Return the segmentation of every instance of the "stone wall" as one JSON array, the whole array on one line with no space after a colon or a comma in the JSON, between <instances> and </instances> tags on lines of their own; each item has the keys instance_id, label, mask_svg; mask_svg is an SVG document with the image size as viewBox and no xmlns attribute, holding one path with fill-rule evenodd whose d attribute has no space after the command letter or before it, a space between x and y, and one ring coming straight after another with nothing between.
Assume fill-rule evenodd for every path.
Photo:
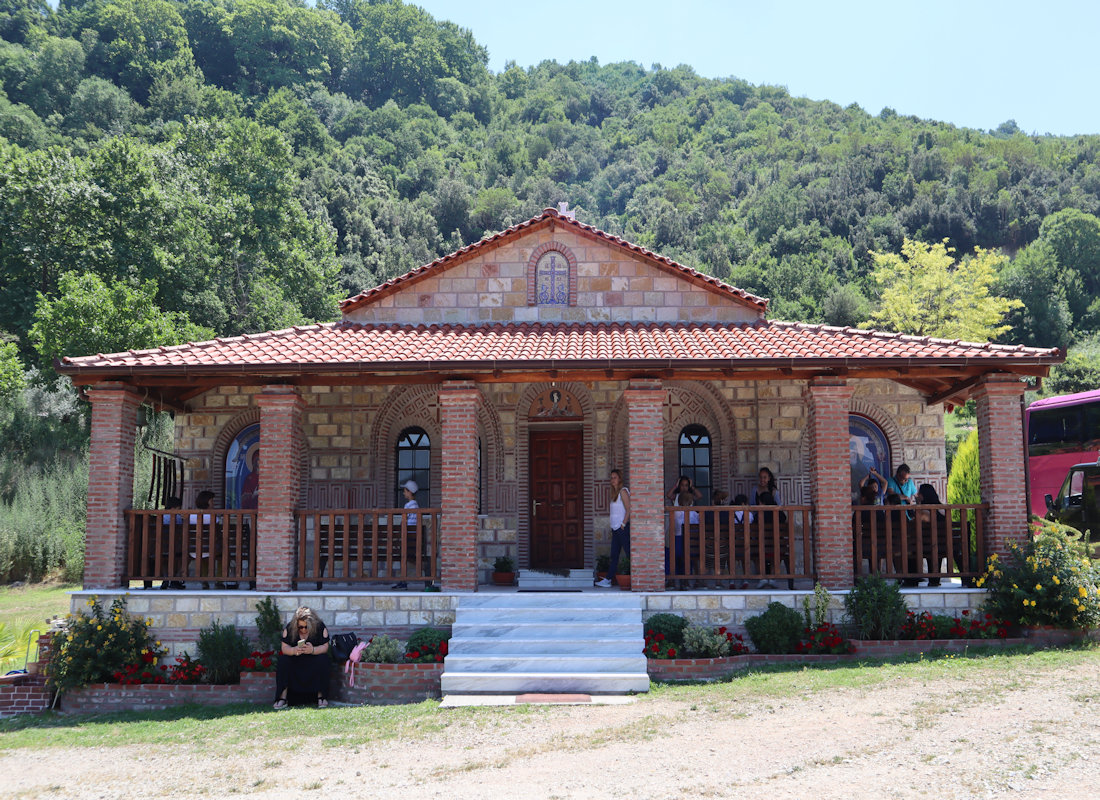
<instances>
[{"instance_id":1,"label":"stone wall","mask_svg":"<svg viewBox=\"0 0 1100 800\"><path fill-rule=\"evenodd\" d=\"M673 613L684 617L693 623L710 627L725 626L736 632L744 634L744 619L762 614L771 602L777 602L802 612L802 598L813 593L798 590L728 594L702 591L696 592L657 593L645 595L643 619L658 613ZM934 614L959 615L965 610L975 612L987 596L984 590L966 590L952 589L948 591L911 589L906 589L901 591L910 609L917 613L928 611ZM839 625L844 622L844 599L846 591L831 592L829 621Z\"/></svg>"},{"instance_id":2,"label":"stone wall","mask_svg":"<svg viewBox=\"0 0 1100 800\"><path fill-rule=\"evenodd\" d=\"M517 322L750 322L761 317L760 312L725 294L697 285L677 270L675 274L599 240L559 227L552 233L548 229L479 253L346 314L347 321L367 323L432 324L467 324ZM569 263L576 285L571 287L572 302L567 305L537 305L529 302L534 262L547 245L552 245Z\"/></svg>"}]
</instances>

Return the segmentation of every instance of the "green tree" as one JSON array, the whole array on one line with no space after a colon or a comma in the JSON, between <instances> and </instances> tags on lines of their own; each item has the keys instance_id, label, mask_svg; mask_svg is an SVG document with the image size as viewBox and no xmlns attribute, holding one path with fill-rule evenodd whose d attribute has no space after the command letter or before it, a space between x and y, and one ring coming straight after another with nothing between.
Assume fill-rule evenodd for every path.
<instances>
[{"instance_id":1,"label":"green tree","mask_svg":"<svg viewBox=\"0 0 1100 800\"><path fill-rule=\"evenodd\" d=\"M980 503L980 482L978 433L975 428L960 443L952 461L947 486L947 504L971 504Z\"/></svg>"},{"instance_id":2,"label":"green tree","mask_svg":"<svg viewBox=\"0 0 1100 800\"><path fill-rule=\"evenodd\" d=\"M1087 313L1090 302L1100 294L1100 218L1074 208L1067 208L1050 215L1043 220L1038 239L1049 248L1064 279L1071 288L1067 298L1076 321L1081 319ZM1073 280L1079 277L1080 283L1079 290L1074 291Z\"/></svg>"},{"instance_id":3,"label":"green tree","mask_svg":"<svg viewBox=\"0 0 1100 800\"><path fill-rule=\"evenodd\" d=\"M107 283L95 274L70 272L61 276L56 300L40 295L29 337L45 365L50 369L54 360L62 357L117 352L129 349L140 349L212 338L213 331L191 324L182 314L162 311L155 303L156 285L150 281L134 287L122 281Z\"/></svg>"},{"instance_id":4,"label":"green tree","mask_svg":"<svg viewBox=\"0 0 1100 800\"><path fill-rule=\"evenodd\" d=\"M868 324L903 333L973 341L991 341L1010 327L1003 321L1007 313L1022 304L1017 300L1010 300L991 293L990 289L997 277L997 270L1007 259L993 251L976 248L973 256L956 262L946 241L930 245L906 238L900 254L873 252L875 267L872 277L881 288L879 307L872 313Z\"/></svg>"},{"instance_id":5,"label":"green tree","mask_svg":"<svg viewBox=\"0 0 1100 800\"><path fill-rule=\"evenodd\" d=\"M1071 347L1064 363L1054 366L1044 386L1044 394L1055 395L1100 389L1100 335L1095 335Z\"/></svg>"},{"instance_id":6,"label":"green tree","mask_svg":"<svg viewBox=\"0 0 1100 800\"><path fill-rule=\"evenodd\" d=\"M26 384L23 364L19 356L18 349L15 343L10 341L0 342L0 401L7 402L11 398L22 391Z\"/></svg>"},{"instance_id":7,"label":"green tree","mask_svg":"<svg viewBox=\"0 0 1100 800\"><path fill-rule=\"evenodd\" d=\"M1011 328L1005 338L1011 341L1039 347L1064 347L1070 342L1073 319L1067 299L1067 274L1060 268L1057 257L1048 243L1040 240L1023 249L1013 261L1002 269L998 283L998 291L1005 296L1020 301L1020 305L1009 311L1005 321ZM1077 274L1073 273L1072 278L1077 279Z\"/></svg>"}]
</instances>

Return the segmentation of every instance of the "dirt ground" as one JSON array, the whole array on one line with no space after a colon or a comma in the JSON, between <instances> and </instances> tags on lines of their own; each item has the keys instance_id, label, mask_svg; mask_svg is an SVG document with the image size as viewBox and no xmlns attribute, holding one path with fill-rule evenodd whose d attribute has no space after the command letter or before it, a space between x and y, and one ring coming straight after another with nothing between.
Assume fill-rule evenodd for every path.
<instances>
[{"instance_id":1,"label":"dirt ground","mask_svg":"<svg viewBox=\"0 0 1100 800\"><path fill-rule=\"evenodd\" d=\"M624 706L541 708L531 714L480 712L468 718L462 714L429 738L363 744L326 742L304 733L300 743L258 747L197 748L183 752L154 747L18 750L0 754L0 796L15 798L170 798L331 796L401 798L677 798L716 797L761 798L994 798L998 797L1091 798L1100 793L1100 659L1067 668L1006 671L985 670L962 678L893 680L867 689L834 689L788 699L759 698L735 704L702 693L690 701L657 696Z\"/></svg>"}]
</instances>

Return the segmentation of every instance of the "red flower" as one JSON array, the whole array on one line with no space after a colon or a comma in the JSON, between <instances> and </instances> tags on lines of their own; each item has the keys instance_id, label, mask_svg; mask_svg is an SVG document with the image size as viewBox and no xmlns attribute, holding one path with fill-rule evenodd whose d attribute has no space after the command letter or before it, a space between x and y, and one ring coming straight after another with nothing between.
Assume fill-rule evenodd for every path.
<instances>
[{"instance_id":1,"label":"red flower","mask_svg":"<svg viewBox=\"0 0 1100 800\"><path fill-rule=\"evenodd\" d=\"M272 661L270 658L264 657L261 663L264 668L268 668L272 665Z\"/></svg>"},{"instance_id":2,"label":"red flower","mask_svg":"<svg viewBox=\"0 0 1100 800\"><path fill-rule=\"evenodd\" d=\"M659 641L664 641L666 635L659 633L655 636L656 641L661 642Z\"/></svg>"},{"instance_id":3,"label":"red flower","mask_svg":"<svg viewBox=\"0 0 1100 800\"><path fill-rule=\"evenodd\" d=\"M439 653L445 656L448 652L448 641L442 641L439 647Z\"/></svg>"},{"instance_id":4,"label":"red flower","mask_svg":"<svg viewBox=\"0 0 1100 800\"><path fill-rule=\"evenodd\" d=\"M676 651L674 648L670 648L668 652L668 658L672 659L676 658Z\"/></svg>"},{"instance_id":5,"label":"red flower","mask_svg":"<svg viewBox=\"0 0 1100 800\"><path fill-rule=\"evenodd\" d=\"M411 659L416 659L420 657L420 651L414 650L407 654L407 657Z\"/></svg>"}]
</instances>

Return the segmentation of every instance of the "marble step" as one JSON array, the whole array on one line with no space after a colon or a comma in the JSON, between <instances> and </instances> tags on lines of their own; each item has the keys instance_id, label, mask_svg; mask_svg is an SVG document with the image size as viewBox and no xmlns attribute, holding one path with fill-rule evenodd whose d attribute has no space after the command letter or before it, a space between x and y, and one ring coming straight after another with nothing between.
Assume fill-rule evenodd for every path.
<instances>
[{"instance_id":1,"label":"marble step","mask_svg":"<svg viewBox=\"0 0 1100 800\"><path fill-rule=\"evenodd\" d=\"M649 678L643 667L641 671L626 673L584 673L524 672L504 673L492 672L472 673L468 672L454 673L445 671L441 677L441 689L444 694L487 694L556 693L619 694L649 691Z\"/></svg>"},{"instance_id":2,"label":"marble step","mask_svg":"<svg viewBox=\"0 0 1100 800\"><path fill-rule=\"evenodd\" d=\"M522 609L465 609L460 606L456 611L454 625L506 625L520 622L533 623L630 625L641 625L641 611L630 609Z\"/></svg>"},{"instance_id":3,"label":"marble step","mask_svg":"<svg viewBox=\"0 0 1100 800\"><path fill-rule=\"evenodd\" d=\"M551 574L528 569L520 569L518 575L517 584L520 590L529 589L543 590L586 589L592 587L594 580L593 570L589 569L576 569L570 570L567 576Z\"/></svg>"},{"instance_id":4,"label":"marble step","mask_svg":"<svg viewBox=\"0 0 1100 800\"><path fill-rule=\"evenodd\" d=\"M446 671L456 673L546 673L550 674L567 673L620 673L642 671L646 670L645 657L640 647L637 654L599 655L569 655L561 654L545 655L516 652L505 654L486 654L464 655L448 652L446 659Z\"/></svg>"},{"instance_id":5,"label":"marble step","mask_svg":"<svg viewBox=\"0 0 1100 800\"><path fill-rule=\"evenodd\" d=\"M635 636L622 636L598 638L588 637L581 639L564 639L560 637L538 638L514 638L496 639L485 637L471 637L464 631L461 637L453 637L448 644L449 657L453 655L481 654L492 655L523 653L527 655L555 656L562 655L619 655L642 652L645 639Z\"/></svg>"},{"instance_id":6,"label":"marble step","mask_svg":"<svg viewBox=\"0 0 1100 800\"><path fill-rule=\"evenodd\" d=\"M463 608L533 608L537 609L556 608L632 608L642 609L642 598L636 594L624 592L620 593L600 592L578 593L565 592L559 593L550 592L528 593L506 592L488 592L462 597L459 606Z\"/></svg>"}]
</instances>

